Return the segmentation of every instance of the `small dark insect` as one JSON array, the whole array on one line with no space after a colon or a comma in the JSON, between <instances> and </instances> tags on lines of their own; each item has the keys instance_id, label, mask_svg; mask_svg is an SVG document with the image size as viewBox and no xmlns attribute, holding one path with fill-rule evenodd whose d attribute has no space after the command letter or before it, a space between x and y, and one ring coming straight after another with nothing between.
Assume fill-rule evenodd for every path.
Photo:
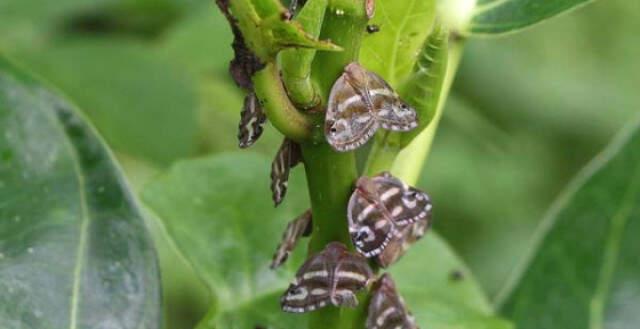
<instances>
[{"instance_id":1,"label":"small dark insect","mask_svg":"<svg viewBox=\"0 0 640 329\"><path fill-rule=\"evenodd\" d=\"M452 270L449 276L451 281L461 281L463 278L464 280L464 274L459 270Z\"/></svg>"},{"instance_id":2,"label":"small dark insect","mask_svg":"<svg viewBox=\"0 0 640 329\"><path fill-rule=\"evenodd\" d=\"M379 280L374 283L372 296L368 311L368 315L366 325L366 329L418 329L413 316L406 308L404 301L397 291L394 282L389 274L385 273Z\"/></svg>"},{"instance_id":3,"label":"small dark insect","mask_svg":"<svg viewBox=\"0 0 640 329\"><path fill-rule=\"evenodd\" d=\"M272 163L271 174L271 184L272 196L275 206L277 206L282 202L288 187L288 180L291 167L292 168L302 161L302 157L299 145L293 141L287 138L285 138Z\"/></svg>"},{"instance_id":4,"label":"small dark insect","mask_svg":"<svg viewBox=\"0 0 640 329\"><path fill-rule=\"evenodd\" d=\"M245 98L238 131L239 148L247 148L254 144L261 135L263 131L263 124L266 122L267 118L257 97L254 92L250 92Z\"/></svg>"},{"instance_id":5,"label":"small dark insect","mask_svg":"<svg viewBox=\"0 0 640 329\"><path fill-rule=\"evenodd\" d=\"M274 255L270 268L273 269L277 268L285 262L290 254L296 246L300 238L309 236L312 232L312 215L311 208L288 224L280 242Z\"/></svg>"},{"instance_id":6,"label":"small dark insect","mask_svg":"<svg viewBox=\"0 0 640 329\"><path fill-rule=\"evenodd\" d=\"M369 25L367 25L366 30L369 34L371 34L376 33L380 31L380 26L373 24Z\"/></svg>"},{"instance_id":7,"label":"small dark insect","mask_svg":"<svg viewBox=\"0 0 640 329\"><path fill-rule=\"evenodd\" d=\"M314 255L306 261L298 271L294 280L281 298L281 306L284 311L298 313L313 311L326 306L330 304L336 306L356 307L358 303L356 292L368 286L373 277L372 271L365 258L358 254L348 251L345 245L338 242L330 242L322 252Z\"/></svg>"}]
</instances>

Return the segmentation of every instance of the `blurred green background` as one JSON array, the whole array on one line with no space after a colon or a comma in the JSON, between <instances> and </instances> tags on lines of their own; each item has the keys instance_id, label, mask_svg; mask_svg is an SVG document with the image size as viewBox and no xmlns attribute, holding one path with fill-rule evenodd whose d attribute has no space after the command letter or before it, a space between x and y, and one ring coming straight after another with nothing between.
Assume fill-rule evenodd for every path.
<instances>
[{"instance_id":1,"label":"blurred green background","mask_svg":"<svg viewBox=\"0 0 640 329\"><path fill-rule=\"evenodd\" d=\"M430 193L436 205L435 227L465 259L490 295L494 295L528 246L529 238L554 198L581 166L594 156L639 109L640 59L640 2L624 0L600 1L524 32L495 39L473 39L468 45L420 186ZM227 63L232 57L228 25L211 0L0 0L0 51L62 91L86 113L115 150L135 188L140 188L149 178L178 159L236 150L236 130L243 96L227 75ZM148 217L160 253L168 328L186 328L198 321L206 310L209 297L193 271L177 255L150 213ZM270 127L254 149L271 157L275 152L281 137ZM300 168L292 175L302 177ZM265 176L265 194L269 194Z\"/></svg>"}]
</instances>

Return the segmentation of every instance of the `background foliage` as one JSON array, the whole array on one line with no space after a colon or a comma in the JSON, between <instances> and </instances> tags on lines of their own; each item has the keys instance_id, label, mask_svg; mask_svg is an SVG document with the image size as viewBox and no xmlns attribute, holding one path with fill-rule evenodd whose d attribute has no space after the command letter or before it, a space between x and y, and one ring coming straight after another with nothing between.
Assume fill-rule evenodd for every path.
<instances>
[{"instance_id":1,"label":"background foliage","mask_svg":"<svg viewBox=\"0 0 640 329\"><path fill-rule=\"evenodd\" d=\"M633 59L640 55L636 32L640 29L640 3L624 0L610 0L595 3L521 33L497 39L473 39L469 41L433 149L419 186L430 192L437 205L435 229L459 252L490 297L496 295L517 262L523 257L536 228L552 200L585 163L597 153L617 131L637 113L640 103L637 93L640 69ZM253 149L257 154L237 156L235 135L242 97L227 75L231 36L226 22L210 0L142 0L68 0L52 2L0 0L0 50L15 62L55 86L84 112L116 153L125 173L139 192L150 179L176 161L209 155L190 164L212 175L210 182L229 189L216 166L225 161L259 162L258 174L235 173L237 178L256 182L253 192L268 209L268 177L265 165L281 140L271 128ZM159 252L167 328L193 327L207 311L212 298L208 289L211 284L197 275L189 260L179 256L156 219L161 218L170 232L185 232L192 223L182 220L177 208L168 208L166 215L155 208L147 217ZM256 222L277 217L281 228L301 207L292 200L275 214L256 213ZM164 197L157 191L164 180L189 178L174 177L188 164L178 164L143 194L151 199ZM203 205L201 217L248 218L229 209L210 209ZM486 33L479 21L469 26L468 33ZM292 188L291 198L305 199L304 188ZM298 184L304 184L300 169L292 173ZM199 201L180 199L181 203Z\"/></svg>"}]
</instances>

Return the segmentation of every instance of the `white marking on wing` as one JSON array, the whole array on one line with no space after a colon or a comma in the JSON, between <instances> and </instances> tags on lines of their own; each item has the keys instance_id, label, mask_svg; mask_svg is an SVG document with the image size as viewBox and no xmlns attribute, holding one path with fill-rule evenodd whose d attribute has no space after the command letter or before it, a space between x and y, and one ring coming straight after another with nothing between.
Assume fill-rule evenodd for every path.
<instances>
[{"instance_id":1,"label":"white marking on wing","mask_svg":"<svg viewBox=\"0 0 640 329\"><path fill-rule=\"evenodd\" d=\"M395 312L395 307L391 306L383 311L381 315L377 318L376 322L378 326L382 326L386 321L389 316L394 312Z\"/></svg>"},{"instance_id":2,"label":"white marking on wing","mask_svg":"<svg viewBox=\"0 0 640 329\"><path fill-rule=\"evenodd\" d=\"M394 207L391 213L392 216L395 217L399 216L402 212L403 210L402 206L398 206L400 205Z\"/></svg>"},{"instance_id":3,"label":"white marking on wing","mask_svg":"<svg viewBox=\"0 0 640 329\"><path fill-rule=\"evenodd\" d=\"M322 288L315 288L311 291L311 295L317 296L326 294L327 292L327 290Z\"/></svg>"},{"instance_id":4,"label":"white marking on wing","mask_svg":"<svg viewBox=\"0 0 640 329\"><path fill-rule=\"evenodd\" d=\"M339 271L336 276L340 279L345 279L343 278L352 279L361 282L366 282L367 278L363 275L359 273L347 271Z\"/></svg>"},{"instance_id":5,"label":"white marking on wing","mask_svg":"<svg viewBox=\"0 0 640 329\"><path fill-rule=\"evenodd\" d=\"M388 199L397 194L400 192L400 189L396 187L392 188L391 188L384 192L380 197L381 200L384 201L388 200Z\"/></svg>"},{"instance_id":6,"label":"white marking on wing","mask_svg":"<svg viewBox=\"0 0 640 329\"><path fill-rule=\"evenodd\" d=\"M325 270L319 270L321 271L316 271L308 272L303 274L303 278L304 280L308 280L317 277L328 277L329 273Z\"/></svg>"}]
</instances>

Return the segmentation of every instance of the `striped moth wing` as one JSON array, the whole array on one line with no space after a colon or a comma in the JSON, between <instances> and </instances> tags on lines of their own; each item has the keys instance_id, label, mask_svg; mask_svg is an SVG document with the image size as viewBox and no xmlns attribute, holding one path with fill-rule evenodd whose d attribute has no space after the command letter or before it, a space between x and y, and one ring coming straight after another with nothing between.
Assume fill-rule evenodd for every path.
<instances>
[{"instance_id":1,"label":"striped moth wing","mask_svg":"<svg viewBox=\"0 0 640 329\"><path fill-rule=\"evenodd\" d=\"M407 250L417 241L423 237L426 231L431 226L431 217L427 215L427 217L409 225L405 226L394 234L384 250L375 258L377 263L382 267L386 268L395 263L398 259L402 257Z\"/></svg>"},{"instance_id":2,"label":"striped moth wing","mask_svg":"<svg viewBox=\"0 0 640 329\"><path fill-rule=\"evenodd\" d=\"M417 118L415 110L401 100L397 94L380 76L368 71L355 62L348 65L333 86L329 98L325 121L325 135L329 144L337 151L348 151L358 148L369 140L380 126L386 129L394 131L407 131L417 127Z\"/></svg>"},{"instance_id":3,"label":"striped moth wing","mask_svg":"<svg viewBox=\"0 0 640 329\"><path fill-rule=\"evenodd\" d=\"M343 244L336 242L332 242L326 246L324 250L308 259L297 272L294 280L281 298L281 306L284 311L298 313L313 311L328 305L354 307L358 304L355 293L367 286L374 275L365 258L358 254L349 252Z\"/></svg>"},{"instance_id":4,"label":"striped moth wing","mask_svg":"<svg viewBox=\"0 0 640 329\"><path fill-rule=\"evenodd\" d=\"M272 196L275 206L278 206L282 201L287 191L290 169L294 167L302 161L301 151L299 145L293 141L285 137L272 163L271 172L271 186Z\"/></svg>"},{"instance_id":5,"label":"striped moth wing","mask_svg":"<svg viewBox=\"0 0 640 329\"><path fill-rule=\"evenodd\" d=\"M364 71L358 69L359 65L355 64L354 69L349 69L349 65L331 88L325 120L325 135L328 142L335 150L343 152L354 150L368 141L374 134L378 128L378 124L373 115L371 110L371 106L366 96L366 75Z\"/></svg>"},{"instance_id":6,"label":"striped moth wing","mask_svg":"<svg viewBox=\"0 0 640 329\"><path fill-rule=\"evenodd\" d=\"M366 257L373 257L382 253L393 238L399 236L404 227L426 219L430 216L432 205L427 194L407 185L387 172L384 172L371 178L362 176L356 183L356 187L349 201L347 215L349 223L349 231L356 249Z\"/></svg>"},{"instance_id":7,"label":"striped moth wing","mask_svg":"<svg viewBox=\"0 0 640 329\"><path fill-rule=\"evenodd\" d=\"M382 277L375 282L373 286L373 292L368 311L368 316L366 322L366 329L418 329L414 318L407 309L404 301L397 291L394 282L389 274L385 273Z\"/></svg>"},{"instance_id":8,"label":"striped moth wing","mask_svg":"<svg viewBox=\"0 0 640 329\"><path fill-rule=\"evenodd\" d=\"M266 116L258 99L254 92L251 92L245 97L243 109L241 113L241 119L239 124L238 139L240 148L247 148L254 144L261 135L263 131L263 125L266 121Z\"/></svg>"},{"instance_id":9,"label":"striped moth wing","mask_svg":"<svg viewBox=\"0 0 640 329\"><path fill-rule=\"evenodd\" d=\"M280 242L275 253L270 268L274 269L282 265L296 246L300 238L309 236L312 231L312 215L311 208L288 224Z\"/></svg>"}]
</instances>

